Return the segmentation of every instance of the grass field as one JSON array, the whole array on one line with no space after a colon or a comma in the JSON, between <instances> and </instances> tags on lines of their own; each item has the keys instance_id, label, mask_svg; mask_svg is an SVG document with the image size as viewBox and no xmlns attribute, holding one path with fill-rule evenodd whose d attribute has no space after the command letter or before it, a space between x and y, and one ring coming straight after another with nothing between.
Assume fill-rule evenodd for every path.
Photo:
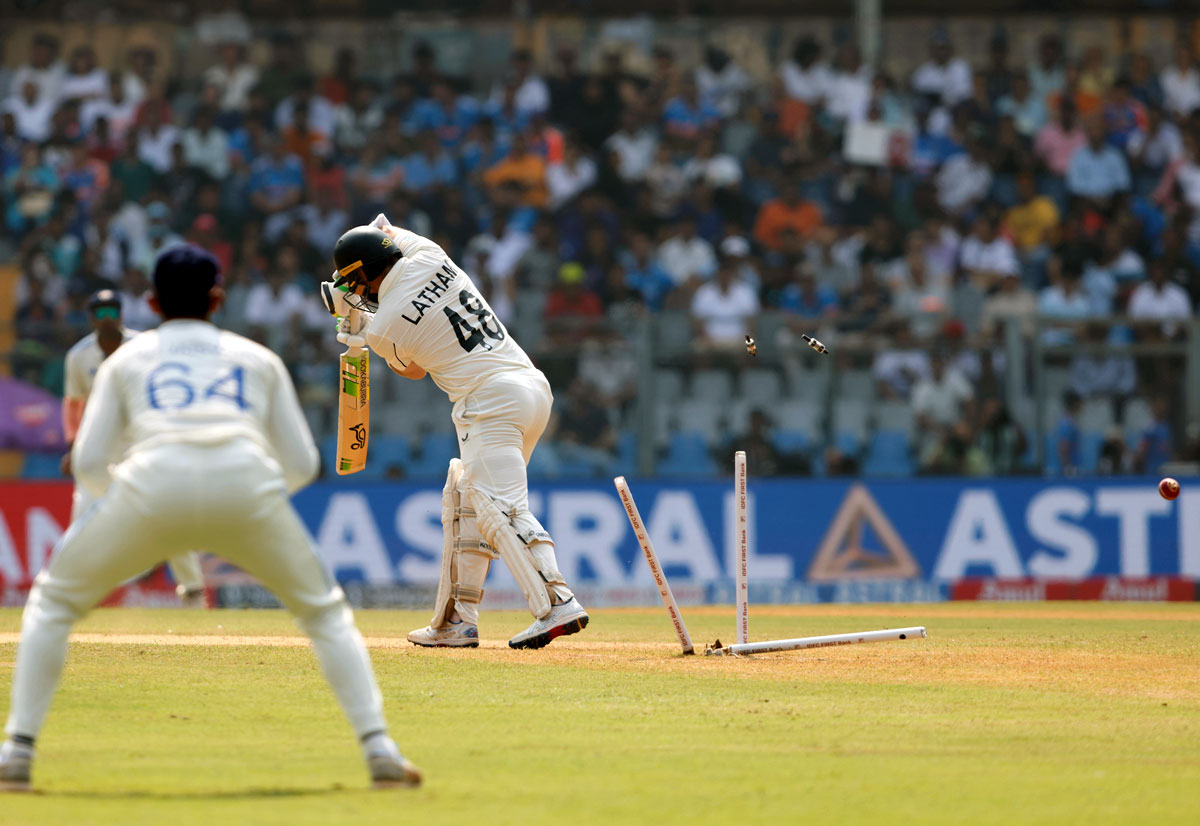
<instances>
[{"instance_id":1,"label":"grass field","mask_svg":"<svg viewBox=\"0 0 1200 826\"><path fill-rule=\"evenodd\" d=\"M0 796L0 824L169 824L541 824L954 823L958 824L1111 823L1195 824L1200 809L1200 605L950 604L907 606L751 607L752 640L925 624L929 639L740 658L682 658L663 610L597 611L587 631L537 652L510 651L503 642L528 622L524 614L484 613L480 651L421 651L402 639L428 617L414 612L360 612L358 621L371 646L393 731L403 750L426 771L427 784L418 791L369 792L355 743L306 646L286 616L278 612L101 610L79 627L60 692L41 740L34 778L40 794ZM731 637L732 609L686 609L695 640ZM0 689L7 698L20 613L0 610Z\"/></svg>"}]
</instances>

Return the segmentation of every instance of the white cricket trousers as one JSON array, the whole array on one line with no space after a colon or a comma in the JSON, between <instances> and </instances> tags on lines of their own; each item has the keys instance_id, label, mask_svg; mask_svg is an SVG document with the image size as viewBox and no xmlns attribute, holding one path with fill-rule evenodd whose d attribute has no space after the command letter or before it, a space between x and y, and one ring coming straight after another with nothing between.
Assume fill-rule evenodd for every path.
<instances>
[{"instance_id":1,"label":"white cricket trousers","mask_svg":"<svg viewBox=\"0 0 1200 826\"><path fill-rule=\"evenodd\" d=\"M189 551L167 559L167 563L181 595L202 592L205 586L200 554L194 551ZM71 522L73 523L95 503L96 499L80 485L76 484L72 499Z\"/></svg>"},{"instance_id":2,"label":"white cricket trousers","mask_svg":"<svg viewBox=\"0 0 1200 826\"><path fill-rule=\"evenodd\" d=\"M547 537L531 544L531 552L541 555L557 571L557 565L549 535L529 510L526 466L549 421L553 398L550 386L542 372L536 369L497 373L482 386L455 403L452 414L465 473L460 483L460 493L471 485L494 500L511 517L518 532ZM478 605L456 600L455 605L461 617L470 624L478 624ZM573 593L565 586L555 585L549 589L561 601L569 600ZM466 529L470 535L477 533L472 516Z\"/></svg>"},{"instance_id":3,"label":"white cricket trousers","mask_svg":"<svg viewBox=\"0 0 1200 826\"><path fill-rule=\"evenodd\" d=\"M132 455L117 468L107 494L68 528L48 566L37 577L24 610L6 732L36 738L45 719L65 661L69 629L116 585L173 555L200 546L242 567L278 596L311 640L325 676L359 737L386 730L381 698L365 646L343 595L316 554L314 544L288 500L280 468L257 443L242 439L214 445L172 444Z\"/></svg>"}]
</instances>

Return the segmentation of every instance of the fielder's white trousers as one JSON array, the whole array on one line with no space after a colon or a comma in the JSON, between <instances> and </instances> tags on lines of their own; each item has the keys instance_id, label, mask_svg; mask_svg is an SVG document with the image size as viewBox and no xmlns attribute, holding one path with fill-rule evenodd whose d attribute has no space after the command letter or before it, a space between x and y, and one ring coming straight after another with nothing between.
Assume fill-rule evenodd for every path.
<instances>
[{"instance_id":1,"label":"fielder's white trousers","mask_svg":"<svg viewBox=\"0 0 1200 826\"><path fill-rule=\"evenodd\" d=\"M460 487L473 486L496 501L504 512L514 515L514 526L523 532L529 531L548 536L540 522L529 512L526 466L549 421L553 399L551 387L540 370L502 372L491 377L484 386L462 398L454 406L452 415L459 442L460 455L465 471ZM470 624L477 624L478 605L456 601L456 607L461 617ZM557 570L552 542L539 542L538 552L547 556ZM571 599L572 591L562 586L550 586L553 593L560 601Z\"/></svg>"},{"instance_id":2,"label":"fielder's white trousers","mask_svg":"<svg viewBox=\"0 0 1200 826\"><path fill-rule=\"evenodd\" d=\"M200 554L194 551L188 551L167 560L167 564L176 583L183 593L198 593L205 588ZM75 485L72 500L71 523L77 521L97 500L90 494L80 485Z\"/></svg>"},{"instance_id":3,"label":"fielder's white trousers","mask_svg":"<svg viewBox=\"0 0 1200 826\"><path fill-rule=\"evenodd\" d=\"M23 614L21 638L16 657L7 733L35 737L41 729L65 661L70 627L118 584L173 555L199 546L222 556L246 570L277 595L311 640L326 677L359 737L386 729L381 698L364 644L340 588L330 578L308 534L288 500L280 468L258 445L246 439L210 446L172 444L130 456L118 469L107 493L69 528L47 567L38 575Z\"/></svg>"}]
</instances>

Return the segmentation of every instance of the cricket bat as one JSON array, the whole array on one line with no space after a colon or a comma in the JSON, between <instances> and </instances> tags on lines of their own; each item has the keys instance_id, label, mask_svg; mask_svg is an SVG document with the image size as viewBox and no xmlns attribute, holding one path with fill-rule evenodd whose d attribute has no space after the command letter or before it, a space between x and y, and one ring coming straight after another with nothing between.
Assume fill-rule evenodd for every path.
<instances>
[{"instance_id":1,"label":"cricket bat","mask_svg":"<svg viewBox=\"0 0 1200 826\"><path fill-rule=\"evenodd\" d=\"M340 356L340 374L338 420L337 459L336 473L344 475L360 471L365 468L368 445L369 417L369 351L365 349L350 348Z\"/></svg>"}]
</instances>

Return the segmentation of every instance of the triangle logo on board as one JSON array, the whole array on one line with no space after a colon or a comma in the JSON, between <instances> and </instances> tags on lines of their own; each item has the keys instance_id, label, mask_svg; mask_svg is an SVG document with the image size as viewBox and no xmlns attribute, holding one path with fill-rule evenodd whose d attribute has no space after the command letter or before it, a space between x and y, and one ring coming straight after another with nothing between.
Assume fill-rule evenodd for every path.
<instances>
[{"instance_id":1,"label":"triangle logo on board","mask_svg":"<svg viewBox=\"0 0 1200 826\"><path fill-rule=\"evenodd\" d=\"M904 541L864 485L856 484L851 487L820 544L808 572L808 580L818 582L854 579L908 579L920 576L921 571ZM874 540L865 543L864 538ZM867 546L879 546L879 550Z\"/></svg>"}]
</instances>

